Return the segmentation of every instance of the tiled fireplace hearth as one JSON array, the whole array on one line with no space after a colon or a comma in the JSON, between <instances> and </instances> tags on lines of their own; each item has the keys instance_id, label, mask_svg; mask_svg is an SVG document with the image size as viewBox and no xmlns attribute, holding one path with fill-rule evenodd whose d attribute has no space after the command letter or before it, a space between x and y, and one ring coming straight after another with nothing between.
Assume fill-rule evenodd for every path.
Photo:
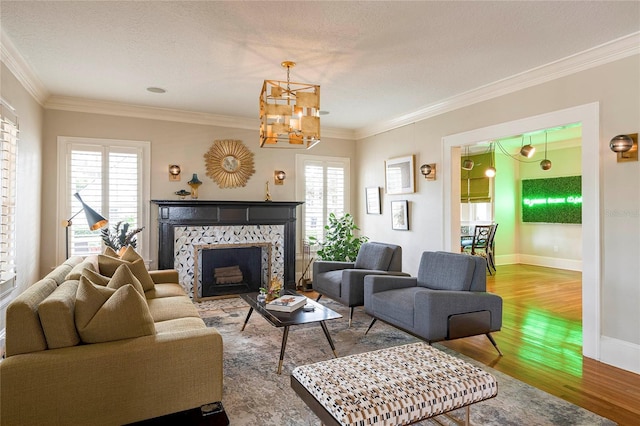
<instances>
[{"instance_id":1,"label":"tiled fireplace hearth","mask_svg":"<svg viewBox=\"0 0 640 426\"><path fill-rule=\"evenodd\" d=\"M158 207L158 269L176 269L179 275L180 283L195 299L203 299L203 286L205 290L205 297L228 294L235 291L230 285L224 284L218 289L210 284L210 271L206 270L203 278L203 256L219 253L229 256L229 249L239 248L238 253L251 252L251 247L258 248L262 266L259 274L251 273L247 275L259 275L260 284L254 279L243 286L238 286L236 291L255 291L255 287L267 283L272 276L284 281L285 288L295 289L295 258L296 208L301 202L257 202L190 200L152 200Z\"/></svg>"}]
</instances>

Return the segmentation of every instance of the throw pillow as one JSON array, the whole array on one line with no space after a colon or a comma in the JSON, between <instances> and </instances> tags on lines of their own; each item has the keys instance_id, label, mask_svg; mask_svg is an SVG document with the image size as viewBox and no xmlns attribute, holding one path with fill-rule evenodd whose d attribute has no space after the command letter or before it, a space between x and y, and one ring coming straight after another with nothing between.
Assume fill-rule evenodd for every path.
<instances>
[{"instance_id":1,"label":"throw pillow","mask_svg":"<svg viewBox=\"0 0 640 426\"><path fill-rule=\"evenodd\" d=\"M83 277L87 279L92 283L95 285L106 286L109 282L111 278L112 277L105 276L93 271L89 270L84 270L81 276L81 280Z\"/></svg>"},{"instance_id":2,"label":"throw pillow","mask_svg":"<svg viewBox=\"0 0 640 426\"><path fill-rule=\"evenodd\" d=\"M95 273L88 273L82 276L80 280L87 280L94 285L105 286L109 288L116 289L128 284L133 285L134 289L144 296L144 290L140 282L133 274L127 265L123 264L118 267L112 277L105 277Z\"/></svg>"},{"instance_id":3,"label":"throw pillow","mask_svg":"<svg viewBox=\"0 0 640 426\"><path fill-rule=\"evenodd\" d=\"M77 280L68 280L59 285L49 296L38 305L38 314L42 328L44 332L48 348L53 349L74 346L80 343L80 338L76 329L74 318L75 305L76 295L79 284Z\"/></svg>"},{"instance_id":4,"label":"throw pillow","mask_svg":"<svg viewBox=\"0 0 640 426\"><path fill-rule=\"evenodd\" d=\"M96 271L94 263L89 260L84 260L84 261L74 266L70 272L66 275L65 280L79 280L82 273L85 269L93 271Z\"/></svg>"},{"instance_id":5,"label":"throw pillow","mask_svg":"<svg viewBox=\"0 0 640 426\"><path fill-rule=\"evenodd\" d=\"M100 274L111 277L119 266L124 264L127 265L133 274L141 283L144 291L152 290L155 285L145 266L144 261L140 258L134 261L128 261L124 259L119 259L104 255L98 255Z\"/></svg>"},{"instance_id":6,"label":"throw pillow","mask_svg":"<svg viewBox=\"0 0 640 426\"><path fill-rule=\"evenodd\" d=\"M82 342L87 343L97 343L138 337L155 334L155 326L145 299L133 286L128 284L116 289L92 285L87 279L81 280L77 291L75 311L75 323Z\"/></svg>"},{"instance_id":7,"label":"throw pillow","mask_svg":"<svg viewBox=\"0 0 640 426\"><path fill-rule=\"evenodd\" d=\"M110 247L107 246L104 251L103 255L111 257L118 258L120 257L116 251Z\"/></svg>"}]
</instances>

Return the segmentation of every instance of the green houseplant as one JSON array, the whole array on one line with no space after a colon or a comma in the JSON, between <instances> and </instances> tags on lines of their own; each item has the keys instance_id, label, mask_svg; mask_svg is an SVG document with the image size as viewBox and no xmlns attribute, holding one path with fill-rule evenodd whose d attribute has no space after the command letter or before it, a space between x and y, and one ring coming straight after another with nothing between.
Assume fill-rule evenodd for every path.
<instances>
[{"instance_id":1,"label":"green houseplant","mask_svg":"<svg viewBox=\"0 0 640 426\"><path fill-rule=\"evenodd\" d=\"M144 227L129 230L131 224L121 221L111 228L106 227L101 230L101 234L104 244L117 252L130 245L135 249L137 245L137 240L136 235L144 229Z\"/></svg>"},{"instance_id":2,"label":"green houseplant","mask_svg":"<svg viewBox=\"0 0 640 426\"><path fill-rule=\"evenodd\" d=\"M317 245L321 247L317 252L318 257L322 260L329 261L344 261L353 262L356 258L361 245L370 239L365 236L355 236L353 232L359 230L352 215L347 213L339 218L333 213L330 213L328 219L329 223L323 228L326 230L325 241L321 242L315 237L309 237L309 241L311 245Z\"/></svg>"}]
</instances>

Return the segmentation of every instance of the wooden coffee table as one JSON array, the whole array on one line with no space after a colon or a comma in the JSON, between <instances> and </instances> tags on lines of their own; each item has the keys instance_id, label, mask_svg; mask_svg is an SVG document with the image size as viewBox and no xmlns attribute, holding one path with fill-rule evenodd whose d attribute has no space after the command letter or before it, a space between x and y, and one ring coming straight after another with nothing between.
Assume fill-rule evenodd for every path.
<instances>
[{"instance_id":1,"label":"wooden coffee table","mask_svg":"<svg viewBox=\"0 0 640 426\"><path fill-rule=\"evenodd\" d=\"M284 327L279 361L277 369L277 374L281 374L282 366L290 326L312 323L319 323L327 339L335 357L337 358L335 347L326 325L324 321L342 318L342 315L308 298L306 304L314 307L314 311L306 311L302 308L290 313L267 310L264 302L257 302L258 292L240 294L240 297L251 307L247 315L241 330L244 330L254 310L256 311L272 325L276 327ZM301 295L289 290L286 294Z\"/></svg>"}]
</instances>

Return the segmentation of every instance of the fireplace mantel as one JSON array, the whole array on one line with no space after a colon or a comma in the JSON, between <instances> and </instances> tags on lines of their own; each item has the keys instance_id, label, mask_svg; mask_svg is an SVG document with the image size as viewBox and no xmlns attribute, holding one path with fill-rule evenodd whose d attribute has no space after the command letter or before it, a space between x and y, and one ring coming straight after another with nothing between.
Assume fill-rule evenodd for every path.
<instances>
[{"instance_id":1,"label":"fireplace mantel","mask_svg":"<svg viewBox=\"0 0 640 426\"><path fill-rule=\"evenodd\" d=\"M231 201L197 200L151 200L158 205L158 269L174 269L174 227L179 226L279 225L284 225L284 286L295 290L296 207L303 203L295 201L286 202L278 201L271 202L255 201Z\"/></svg>"}]
</instances>

